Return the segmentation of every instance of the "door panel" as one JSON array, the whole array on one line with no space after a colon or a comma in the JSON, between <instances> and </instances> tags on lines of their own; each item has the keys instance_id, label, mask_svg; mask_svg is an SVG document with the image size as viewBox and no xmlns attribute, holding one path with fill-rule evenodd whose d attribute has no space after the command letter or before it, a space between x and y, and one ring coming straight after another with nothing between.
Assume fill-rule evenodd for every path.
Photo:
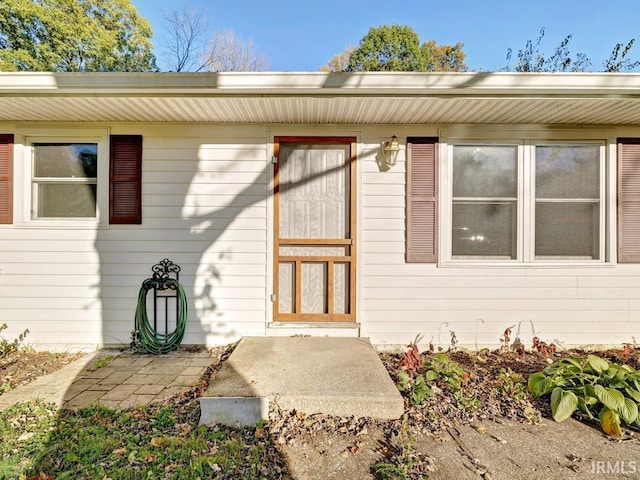
<instances>
[{"instance_id":1,"label":"door panel","mask_svg":"<svg viewBox=\"0 0 640 480\"><path fill-rule=\"evenodd\" d=\"M355 229L354 206L355 140L351 138L324 138L276 137L275 142L276 163L274 175L275 240L274 321L354 321L355 285Z\"/></svg>"}]
</instances>

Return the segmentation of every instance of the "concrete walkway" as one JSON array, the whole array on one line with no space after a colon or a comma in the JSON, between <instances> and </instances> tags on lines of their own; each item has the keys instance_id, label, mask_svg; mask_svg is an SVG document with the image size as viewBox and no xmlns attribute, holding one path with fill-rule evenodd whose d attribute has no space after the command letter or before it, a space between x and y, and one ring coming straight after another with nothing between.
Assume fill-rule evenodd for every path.
<instances>
[{"instance_id":1,"label":"concrete walkway","mask_svg":"<svg viewBox=\"0 0 640 480\"><path fill-rule=\"evenodd\" d=\"M142 355L112 350L102 350L88 354L54 373L41 377L30 383L0 395L0 411L11 404L37 399L49 402L65 408L80 408L95 404L115 409L142 406L167 400L184 388L197 384L207 367L214 361L211 352L205 350L198 352L179 351L160 356L152 355Z\"/></svg>"}]
</instances>

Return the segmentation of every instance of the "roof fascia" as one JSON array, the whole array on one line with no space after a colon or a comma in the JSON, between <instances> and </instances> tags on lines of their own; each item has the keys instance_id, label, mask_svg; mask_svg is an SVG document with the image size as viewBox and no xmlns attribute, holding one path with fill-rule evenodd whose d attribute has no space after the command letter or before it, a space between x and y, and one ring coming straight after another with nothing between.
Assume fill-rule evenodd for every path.
<instances>
[{"instance_id":1,"label":"roof fascia","mask_svg":"<svg viewBox=\"0 0 640 480\"><path fill-rule=\"evenodd\" d=\"M506 72L484 73L433 73L377 72L355 73L292 72L159 73L78 73L10 72L0 74L0 95L24 96L227 96L383 96L524 97L640 97L640 73L522 73Z\"/></svg>"}]
</instances>

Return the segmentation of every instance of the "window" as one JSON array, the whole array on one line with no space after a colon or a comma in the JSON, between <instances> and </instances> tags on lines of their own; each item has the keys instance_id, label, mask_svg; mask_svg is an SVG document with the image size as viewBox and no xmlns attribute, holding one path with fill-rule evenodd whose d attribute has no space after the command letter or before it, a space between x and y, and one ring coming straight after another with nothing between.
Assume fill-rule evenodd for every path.
<instances>
[{"instance_id":1,"label":"window","mask_svg":"<svg viewBox=\"0 0 640 480\"><path fill-rule=\"evenodd\" d=\"M602 201L600 147L596 145L575 145L571 146L535 146L535 259L550 259L559 258L585 260L599 260L601 256L600 249Z\"/></svg>"},{"instance_id":2,"label":"window","mask_svg":"<svg viewBox=\"0 0 640 480\"><path fill-rule=\"evenodd\" d=\"M473 257L503 259L511 259L516 258L518 186L517 147L513 146L453 146L452 254L456 257Z\"/></svg>"},{"instance_id":3,"label":"window","mask_svg":"<svg viewBox=\"0 0 640 480\"><path fill-rule=\"evenodd\" d=\"M50 225L75 227L103 225L107 224L109 178L108 138L106 129L53 130L39 130L31 132L24 137L24 156L22 205L19 211L18 222L23 225L42 226Z\"/></svg>"},{"instance_id":4,"label":"window","mask_svg":"<svg viewBox=\"0 0 640 480\"><path fill-rule=\"evenodd\" d=\"M32 219L96 219L97 213L98 143L43 143L35 142L31 144L33 161L32 174L32 207L31 211Z\"/></svg>"},{"instance_id":5,"label":"window","mask_svg":"<svg viewBox=\"0 0 640 480\"><path fill-rule=\"evenodd\" d=\"M142 220L141 186L142 164L142 135L107 135L106 129L50 130L35 130L24 136L24 148L20 148L24 162L19 163L18 198L20 199L16 214L17 223L24 226L87 227L111 224L140 224ZM3 164L8 163L3 161L2 136L0 136L0 215L5 202L2 187Z\"/></svg>"},{"instance_id":6,"label":"window","mask_svg":"<svg viewBox=\"0 0 640 480\"><path fill-rule=\"evenodd\" d=\"M475 143L453 142L448 144L448 167L446 180L450 197L445 204L448 209L442 231L450 234L443 238L446 253L444 261L454 263L502 262L511 263L603 262L605 249L605 142L585 142L561 142Z\"/></svg>"}]
</instances>

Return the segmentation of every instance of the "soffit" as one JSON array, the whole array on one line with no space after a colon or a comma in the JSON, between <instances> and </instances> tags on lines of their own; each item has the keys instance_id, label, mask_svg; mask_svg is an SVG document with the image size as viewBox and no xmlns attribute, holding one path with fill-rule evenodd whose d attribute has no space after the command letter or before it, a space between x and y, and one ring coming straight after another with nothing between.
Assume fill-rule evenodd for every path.
<instances>
[{"instance_id":1,"label":"soffit","mask_svg":"<svg viewBox=\"0 0 640 480\"><path fill-rule=\"evenodd\" d=\"M421 74L377 75L369 74L332 76L328 74L211 74L201 76L190 74L95 74L87 76L68 74L0 74L0 121L137 122L183 122L309 124L574 124L640 125L640 75L621 74L595 75L543 75Z\"/></svg>"}]
</instances>

